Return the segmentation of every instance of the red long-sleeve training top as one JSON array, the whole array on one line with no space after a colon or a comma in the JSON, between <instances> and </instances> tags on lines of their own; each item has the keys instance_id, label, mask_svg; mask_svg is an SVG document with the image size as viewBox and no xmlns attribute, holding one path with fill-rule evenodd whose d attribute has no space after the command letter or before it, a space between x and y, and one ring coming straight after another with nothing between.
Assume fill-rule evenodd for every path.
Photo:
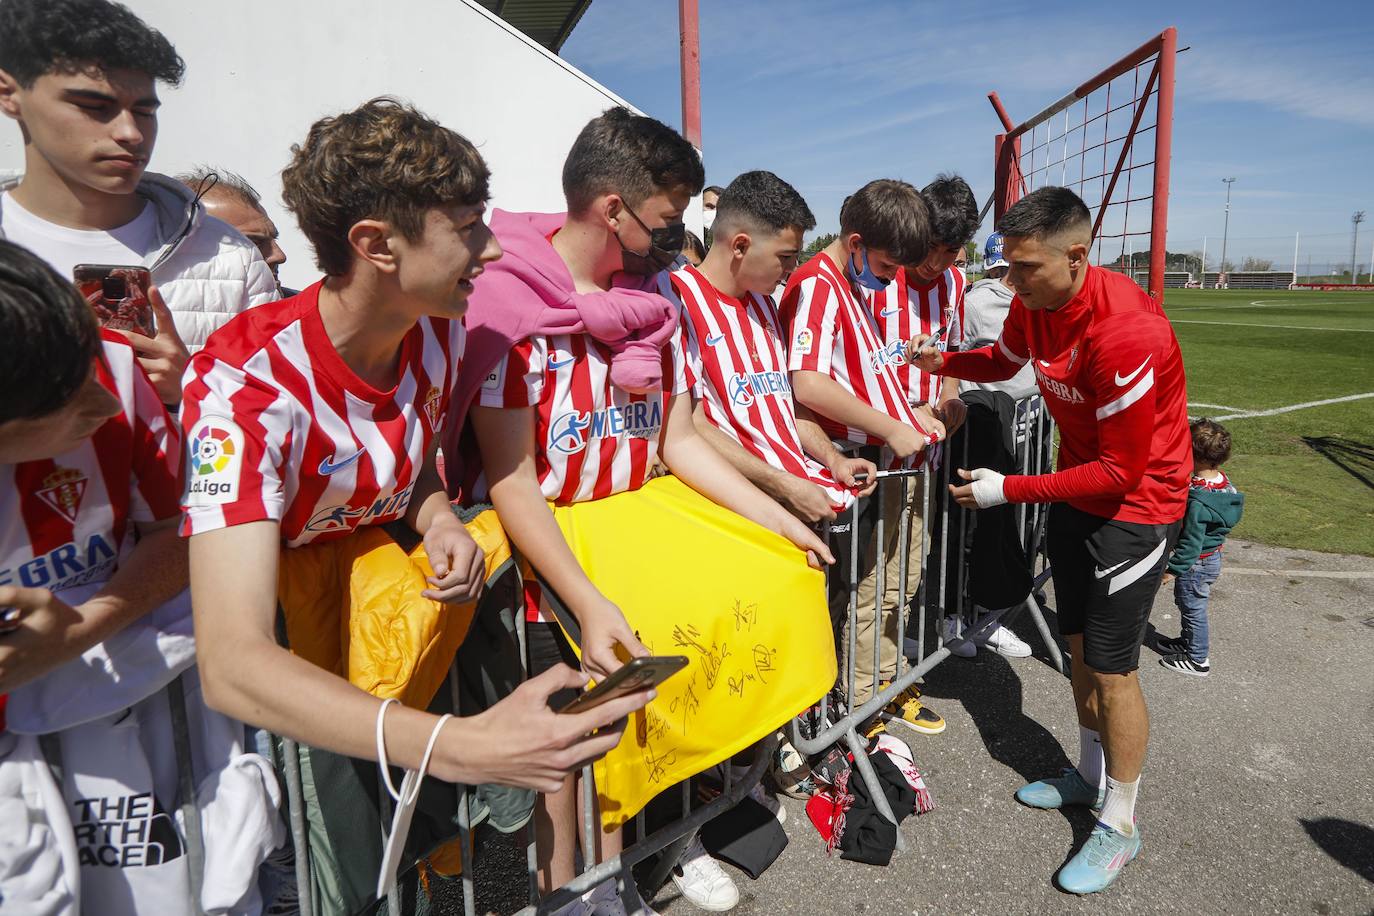
<instances>
[{"instance_id":1,"label":"red long-sleeve training top","mask_svg":"<svg viewBox=\"0 0 1374 916\"><path fill-rule=\"evenodd\" d=\"M1081 291L1056 311L1026 309L1016 297L997 343L977 350L946 354L942 374L973 381L997 381L1012 377L1029 359L1047 406L1059 426L1061 440L1057 473L1007 476L1003 492L1010 503L1063 502L1100 517L1145 524L1167 524L1183 517L1192 460L1183 359L1171 326L1159 305L1126 276L1090 266Z\"/></svg>"}]
</instances>

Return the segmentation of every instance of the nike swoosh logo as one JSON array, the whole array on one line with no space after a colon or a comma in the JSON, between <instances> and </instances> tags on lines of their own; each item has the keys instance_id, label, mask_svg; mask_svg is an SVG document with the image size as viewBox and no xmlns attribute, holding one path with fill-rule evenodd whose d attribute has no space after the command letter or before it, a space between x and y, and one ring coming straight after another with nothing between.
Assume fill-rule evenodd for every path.
<instances>
[{"instance_id":1,"label":"nike swoosh logo","mask_svg":"<svg viewBox=\"0 0 1374 916\"><path fill-rule=\"evenodd\" d=\"M1105 569L1095 569L1094 572L1095 578L1099 580L1109 575L1127 564L1131 561L1128 559L1109 568Z\"/></svg>"},{"instance_id":2,"label":"nike swoosh logo","mask_svg":"<svg viewBox=\"0 0 1374 916\"><path fill-rule=\"evenodd\" d=\"M1051 362L1043 360L1038 360L1042 367L1047 368L1051 367Z\"/></svg>"},{"instance_id":3,"label":"nike swoosh logo","mask_svg":"<svg viewBox=\"0 0 1374 916\"><path fill-rule=\"evenodd\" d=\"M1126 386L1138 376L1143 371L1150 361L1152 354L1147 356L1145 361L1135 370L1125 377L1118 373L1114 377L1115 386L1121 387Z\"/></svg>"},{"instance_id":4,"label":"nike swoosh logo","mask_svg":"<svg viewBox=\"0 0 1374 916\"><path fill-rule=\"evenodd\" d=\"M886 316L895 315L900 311L900 307L892 307L887 309L882 310L881 315Z\"/></svg>"},{"instance_id":5,"label":"nike swoosh logo","mask_svg":"<svg viewBox=\"0 0 1374 916\"><path fill-rule=\"evenodd\" d=\"M346 467L354 462L363 455L365 450L361 449L352 455L340 461L332 463L328 457L321 460L318 470L321 475L330 475Z\"/></svg>"},{"instance_id":6,"label":"nike swoosh logo","mask_svg":"<svg viewBox=\"0 0 1374 916\"><path fill-rule=\"evenodd\" d=\"M548 367L552 369L557 370L572 364L575 360L574 356L569 356L561 360L556 360L550 357L547 362Z\"/></svg>"},{"instance_id":7,"label":"nike swoosh logo","mask_svg":"<svg viewBox=\"0 0 1374 916\"><path fill-rule=\"evenodd\" d=\"M723 334L718 334L713 336L708 336L705 343L709 346L715 346L725 339Z\"/></svg>"}]
</instances>

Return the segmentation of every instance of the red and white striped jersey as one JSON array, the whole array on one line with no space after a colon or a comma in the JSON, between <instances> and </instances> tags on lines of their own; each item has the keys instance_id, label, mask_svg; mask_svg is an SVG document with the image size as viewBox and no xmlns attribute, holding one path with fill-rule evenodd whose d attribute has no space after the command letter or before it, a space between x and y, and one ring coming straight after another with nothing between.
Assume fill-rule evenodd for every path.
<instances>
[{"instance_id":1,"label":"red and white striped jersey","mask_svg":"<svg viewBox=\"0 0 1374 916\"><path fill-rule=\"evenodd\" d=\"M906 269L899 269L896 278L884 289L867 296L883 344L891 350L897 342L907 342L918 336L923 342L945 326L948 333L935 344L940 350L959 349L957 335L961 333L960 315L965 285L963 275L957 268L951 267L932 283L924 285L909 283ZM904 346L894 357L893 366L910 403L938 403L941 381L939 377L921 371L909 363Z\"/></svg>"},{"instance_id":2,"label":"red and white striped jersey","mask_svg":"<svg viewBox=\"0 0 1374 916\"><path fill-rule=\"evenodd\" d=\"M480 387L477 404L493 408L536 407L536 470L543 497L560 505L589 501L640 488L646 481L659 453L660 432L671 396L689 391L684 360L676 338L664 348L662 391L634 395L612 384L610 376L611 349L588 334L532 335L505 355ZM473 482L474 499L488 499L485 477Z\"/></svg>"},{"instance_id":3,"label":"red and white striped jersey","mask_svg":"<svg viewBox=\"0 0 1374 916\"><path fill-rule=\"evenodd\" d=\"M852 504L855 495L805 453L798 430L780 319L771 298L753 292L743 301L722 295L698 269L686 265L671 276L683 312L679 333L695 395L701 400L706 418L755 457L788 474L806 479L823 489L837 512Z\"/></svg>"},{"instance_id":4,"label":"red and white striped jersey","mask_svg":"<svg viewBox=\"0 0 1374 916\"><path fill-rule=\"evenodd\" d=\"M152 522L176 517L180 487L181 437L126 341L107 331L103 341L104 360L96 360L97 380L118 398L122 409L77 448L52 458L0 466L0 585L48 588L70 604L83 602L112 576L122 555L133 546L132 522Z\"/></svg>"},{"instance_id":5,"label":"red and white striped jersey","mask_svg":"<svg viewBox=\"0 0 1374 916\"><path fill-rule=\"evenodd\" d=\"M789 331L789 371L809 370L828 375L849 392L869 406L911 425L920 432L926 433L909 404L895 370L898 359L905 361L905 341L885 346L880 340L876 323L868 304L856 298L842 270L822 251L791 274L781 305L781 315ZM831 438L856 446L885 444L883 438L818 415L818 422Z\"/></svg>"},{"instance_id":6,"label":"red and white striped jersey","mask_svg":"<svg viewBox=\"0 0 1374 916\"><path fill-rule=\"evenodd\" d=\"M336 539L364 525L384 523L403 516L438 430L442 428L465 342L463 323L429 316L417 322L402 342L398 385L387 392L373 388L350 370L329 340L319 313L320 282L292 298L245 312L217 331L191 361L183 381L182 423L188 440L187 484L183 500L183 536L261 520L278 520L286 546Z\"/></svg>"}]
</instances>

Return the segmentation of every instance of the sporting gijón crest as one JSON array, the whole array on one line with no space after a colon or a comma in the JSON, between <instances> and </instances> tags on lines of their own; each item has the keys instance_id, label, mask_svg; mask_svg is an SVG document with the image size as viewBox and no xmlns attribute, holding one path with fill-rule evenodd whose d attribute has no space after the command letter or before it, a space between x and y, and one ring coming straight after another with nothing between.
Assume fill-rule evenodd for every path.
<instances>
[{"instance_id":1,"label":"sporting gij\u00f3n crest","mask_svg":"<svg viewBox=\"0 0 1374 916\"><path fill-rule=\"evenodd\" d=\"M59 467L43 478L41 488L37 490L37 496L48 506L69 522L74 524L87 486L87 477L77 469Z\"/></svg>"}]
</instances>

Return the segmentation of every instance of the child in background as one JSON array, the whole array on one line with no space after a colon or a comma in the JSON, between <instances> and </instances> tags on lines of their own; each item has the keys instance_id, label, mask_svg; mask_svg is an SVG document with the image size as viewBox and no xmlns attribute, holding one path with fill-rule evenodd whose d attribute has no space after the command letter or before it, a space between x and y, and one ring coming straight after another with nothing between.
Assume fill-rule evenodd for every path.
<instances>
[{"instance_id":1,"label":"child in background","mask_svg":"<svg viewBox=\"0 0 1374 916\"><path fill-rule=\"evenodd\" d=\"M1160 638L1157 644L1165 654L1159 664L1174 671L1201 677L1210 674L1208 607L1211 586L1220 576L1223 544L1242 516L1244 497L1231 483L1221 468L1231 454L1231 436L1222 425L1207 419L1197 419L1190 423L1195 465L1190 485L1186 514L1176 547L1169 561L1165 581L1173 580L1175 601L1181 615L1181 634L1177 639Z\"/></svg>"}]
</instances>

